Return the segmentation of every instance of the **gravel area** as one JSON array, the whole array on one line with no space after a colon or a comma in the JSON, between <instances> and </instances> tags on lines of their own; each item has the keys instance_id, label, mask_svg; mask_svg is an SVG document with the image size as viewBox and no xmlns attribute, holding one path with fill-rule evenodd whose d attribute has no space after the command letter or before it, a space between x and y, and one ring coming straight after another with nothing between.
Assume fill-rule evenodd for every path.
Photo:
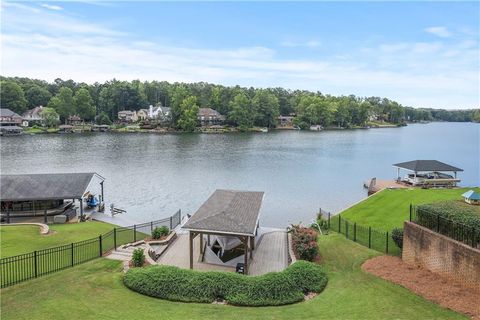
<instances>
[{"instance_id":1,"label":"gravel area","mask_svg":"<svg viewBox=\"0 0 480 320\"><path fill-rule=\"evenodd\" d=\"M480 320L480 293L457 282L424 269L410 266L404 263L400 258L391 256L381 256L366 261L362 266L363 270L404 287L428 300L447 308L466 315L476 320Z\"/></svg>"}]
</instances>

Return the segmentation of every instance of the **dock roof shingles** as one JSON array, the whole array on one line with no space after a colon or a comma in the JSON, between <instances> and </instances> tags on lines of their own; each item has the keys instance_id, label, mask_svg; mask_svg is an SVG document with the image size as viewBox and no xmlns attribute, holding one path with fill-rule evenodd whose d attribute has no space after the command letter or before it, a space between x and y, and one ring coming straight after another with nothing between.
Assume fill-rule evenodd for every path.
<instances>
[{"instance_id":1,"label":"dock roof shingles","mask_svg":"<svg viewBox=\"0 0 480 320\"><path fill-rule=\"evenodd\" d=\"M231 234L237 234L254 235L264 194L263 192L238 191L232 190L216 190L209 198L196 212L188 221L183 228L193 230L200 230Z\"/></svg>"},{"instance_id":2,"label":"dock roof shingles","mask_svg":"<svg viewBox=\"0 0 480 320\"><path fill-rule=\"evenodd\" d=\"M394 164L393 166L398 167L417 172L436 171L453 172L458 171L463 171L463 169L458 168L436 160L416 160Z\"/></svg>"},{"instance_id":3,"label":"dock roof shingles","mask_svg":"<svg viewBox=\"0 0 480 320\"><path fill-rule=\"evenodd\" d=\"M60 173L58 174L29 174L7 175L1 175L0 182L0 200L5 201L44 200L53 199L66 199L79 198L82 196L92 179L97 174L93 173Z\"/></svg>"}]
</instances>

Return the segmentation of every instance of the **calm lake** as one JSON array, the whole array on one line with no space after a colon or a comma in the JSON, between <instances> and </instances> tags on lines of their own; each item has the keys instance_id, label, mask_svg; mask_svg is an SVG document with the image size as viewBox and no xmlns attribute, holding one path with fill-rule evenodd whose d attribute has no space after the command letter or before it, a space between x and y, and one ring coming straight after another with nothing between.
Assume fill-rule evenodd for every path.
<instances>
[{"instance_id":1,"label":"calm lake","mask_svg":"<svg viewBox=\"0 0 480 320\"><path fill-rule=\"evenodd\" d=\"M132 221L143 222L165 217L180 209L185 213L193 213L216 188L262 191L266 192L261 217L261 226L286 226L291 223L310 222L320 207L331 212L336 212L367 196L362 181L375 176L381 179L392 179L396 177L396 169L392 167L393 163L419 159L436 159L464 169L459 175L463 186L480 186L479 165L480 125L471 123L432 123L411 125L401 128L312 132L289 131L251 134L172 134L168 135L120 133L96 133L61 135L57 134L1 138L1 173L96 172L105 177L106 201L127 210L127 215Z\"/></svg>"}]
</instances>

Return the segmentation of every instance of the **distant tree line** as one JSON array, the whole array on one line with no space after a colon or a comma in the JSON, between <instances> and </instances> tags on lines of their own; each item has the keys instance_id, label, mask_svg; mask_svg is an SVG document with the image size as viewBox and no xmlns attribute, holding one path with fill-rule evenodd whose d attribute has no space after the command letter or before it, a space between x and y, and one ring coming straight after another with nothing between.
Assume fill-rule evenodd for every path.
<instances>
[{"instance_id":1,"label":"distant tree line","mask_svg":"<svg viewBox=\"0 0 480 320\"><path fill-rule=\"evenodd\" d=\"M164 81L119 81L114 79L103 83L86 84L68 80L57 79L51 83L41 80L16 77L0 77L1 85L1 104L3 108L8 108L20 114L31 108L41 105L56 110L62 122L71 115L78 115L87 121L95 121L99 123L110 123L116 119L118 111L127 110L136 110L159 104L172 108L172 126L185 131L192 131L197 124L196 119L199 107L211 107L227 117L227 123L242 128L248 128L253 126L274 127L277 123L278 116L295 114L295 124L303 128L313 125L348 127L365 125L372 120L398 124L408 121L433 121L480 122L480 110L448 110L406 107L392 100L378 97L337 96L302 90L289 90L282 88L271 88L263 89L237 86L229 87L202 82L194 83L171 83Z\"/></svg>"}]
</instances>

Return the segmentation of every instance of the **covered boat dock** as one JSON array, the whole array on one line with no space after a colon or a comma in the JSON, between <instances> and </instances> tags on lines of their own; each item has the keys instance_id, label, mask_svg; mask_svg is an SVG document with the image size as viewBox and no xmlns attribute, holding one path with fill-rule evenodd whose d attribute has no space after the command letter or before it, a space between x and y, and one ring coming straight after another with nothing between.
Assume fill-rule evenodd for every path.
<instances>
[{"instance_id":1,"label":"covered boat dock","mask_svg":"<svg viewBox=\"0 0 480 320\"><path fill-rule=\"evenodd\" d=\"M226 250L230 249L236 244L243 244L243 263L244 273L248 275L249 258L252 258L255 247L255 238L259 224L259 215L264 193L260 192L225 190L216 190L209 198L184 225L183 229L188 231L189 235L189 253L190 269L193 269L194 263L194 239L200 235L200 255L205 257L206 250L211 250L211 236L215 237L215 242L221 247L222 253L218 252L219 257Z\"/></svg>"},{"instance_id":2,"label":"covered boat dock","mask_svg":"<svg viewBox=\"0 0 480 320\"><path fill-rule=\"evenodd\" d=\"M457 173L464 170L436 160L415 160L392 165L397 168L397 180L414 186L429 187L453 187L462 180L457 179ZM400 176L400 171L402 169L410 172L402 178ZM445 173L453 173L453 176Z\"/></svg>"},{"instance_id":3,"label":"covered boat dock","mask_svg":"<svg viewBox=\"0 0 480 320\"><path fill-rule=\"evenodd\" d=\"M94 207L101 211L104 206L104 182L105 178L96 173L50 173L48 174L23 174L1 175L0 195L2 218L10 222L10 218L29 217L44 216L46 222L48 216L64 214L68 209L76 215L75 200L79 202L80 217L84 217L84 202L86 202L86 207ZM97 182L100 190L97 199L91 192Z\"/></svg>"}]
</instances>

